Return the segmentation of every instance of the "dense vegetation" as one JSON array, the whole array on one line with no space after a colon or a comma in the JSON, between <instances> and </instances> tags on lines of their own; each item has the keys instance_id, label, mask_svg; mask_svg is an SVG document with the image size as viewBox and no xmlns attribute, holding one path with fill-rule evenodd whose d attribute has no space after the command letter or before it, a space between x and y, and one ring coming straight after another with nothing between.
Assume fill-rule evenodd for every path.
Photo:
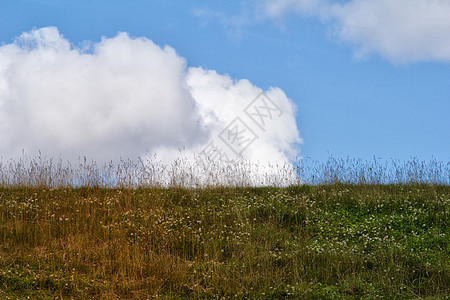
<instances>
[{"instance_id":1,"label":"dense vegetation","mask_svg":"<svg viewBox=\"0 0 450 300\"><path fill-rule=\"evenodd\" d=\"M163 187L121 188L89 187L4 186L0 188L0 299L47 299L64 298L87 299L142 299L158 297L165 299L249 299L288 299L391 298L401 299L418 298L445 299L450 296L450 239L449 235L450 189L449 184L348 184L336 183L282 187L211 187L207 188Z\"/></svg>"}]
</instances>

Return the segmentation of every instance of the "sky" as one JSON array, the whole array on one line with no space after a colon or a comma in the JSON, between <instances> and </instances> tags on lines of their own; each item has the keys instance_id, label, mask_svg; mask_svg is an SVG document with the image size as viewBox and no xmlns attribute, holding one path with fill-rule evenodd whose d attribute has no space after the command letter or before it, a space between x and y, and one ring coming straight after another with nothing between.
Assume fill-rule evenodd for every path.
<instances>
[{"instance_id":1,"label":"sky","mask_svg":"<svg viewBox=\"0 0 450 300\"><path fill-rule=\"evenodd\" d=\"M15 156L23 150L33 154L39 149L50 155L88 155L100 160L109 160L119 156L133 158L146 152L156 152L167 161L180 154L180 149L195 153L217 148L227 158L243 157L276 162L292 161L299 157L309 157L323 162L330 156L369 159L374 158L408 160L414 158L450 161L450 2L443 0L359 0L337 1L315 0L207 1L81 0L0 0L0 149L2 156ZM249 135L230 146L230 130L244 128ZM261 118L263 112L271 118Z\"/></svg>"}]
</instances>

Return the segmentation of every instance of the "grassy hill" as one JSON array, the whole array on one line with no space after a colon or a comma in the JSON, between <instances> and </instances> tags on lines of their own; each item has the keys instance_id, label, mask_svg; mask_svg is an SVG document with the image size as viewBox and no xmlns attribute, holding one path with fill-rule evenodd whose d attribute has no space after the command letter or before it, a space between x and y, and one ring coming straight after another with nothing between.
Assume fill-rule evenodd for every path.
<instances>
[{"instance_id":1,"label":"grassy hill","mask_svg":"<svg viewBox=\"0 0 450 300\"><path fill-rule=\"evenodd\" d=\"M411 299L415 298L446 299L450 296L450 238L449 234L450 186L443 184L352 184L334 183L273 188L235 187L197 188L163 187L130 188L7 186L0 188L0 299L99 299L143 299L150 298L173 299L284 299L359 299Z\"/></svg>"}]
</instances>

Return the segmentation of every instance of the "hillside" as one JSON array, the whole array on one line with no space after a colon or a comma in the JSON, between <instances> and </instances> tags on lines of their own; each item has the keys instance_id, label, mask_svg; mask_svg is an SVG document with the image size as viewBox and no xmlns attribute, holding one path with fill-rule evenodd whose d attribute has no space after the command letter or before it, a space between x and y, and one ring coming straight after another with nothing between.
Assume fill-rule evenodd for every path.
<instances>
[{"instance_id":1,"label":"hillside","mask_svg":"<svg viewBox=\"0 0 450 300\"><path fill-rule=\"evenodd\" d=\"M0 187L0 299L48 299L61 298L144 299L158 296L165 299L202 298L259 299L300 298L317 299L354 298L377 299L381 297L446 299L450 294L450 251L449 226L450 186L431 184L376 185L330 184L293 186L286 188L214 188L192 189L176 187L168 188L78 188Z\"/></svg>"}]
</instances>

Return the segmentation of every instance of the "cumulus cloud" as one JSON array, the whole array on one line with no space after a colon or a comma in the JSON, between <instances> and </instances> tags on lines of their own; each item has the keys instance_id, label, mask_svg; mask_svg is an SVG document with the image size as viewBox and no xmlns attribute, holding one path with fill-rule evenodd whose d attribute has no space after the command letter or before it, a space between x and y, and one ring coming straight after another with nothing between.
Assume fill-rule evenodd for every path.
<instances>
[{"instance_id":1,"label":"cumulus cloud","mask_svg":"<svg viewBox=\"0 0 450 300\"><path fill-rule=\"evenodd\" d=\"M7 155L39 149L45 153L70 157L77 155L86 155L101 159L111 159L120 156L136 156L154 145L163 144L171 146L186 145L203 141L208 133L200 127L201 121L196 104L185 85L186 62L169 47L161 48L145 38L133 39L123 32L111 39L104 39L93 46L90 53L73 47L61 36L56 28L42 28L21 35L13 44L5 45L0 48L0 125L1 153Z\"/></svg>"},{"instance_id":2,"label":"cumulus cloud","mask_svg":"<svg viewBox=\"0 0 450 300\"><path fill-rule=\"evenodd\" d=\"M188 67L185 59L181 57L169 46L160 47L147 38L133 38L125 33L119 33L116 37L103 39L84 48L76 47L63 37L55 26L25 32L12 43L0 46L0 153L5 158L19 156L23 150L27 153L35 153L39 149L46 155L70 160L84 155L101 162L123 158L134 159L147 153L156 153L165 162L169 163L181 155L210 153L216 159L236 160L241 158L274 163L287 163L298 154L297 144L301 142L295 119L295 106L280 88L272 88L265 92L253 85L247 80L235 80L226 75L221 75L212 70ZM235 133L242 133L242 128L254 135L236 139Z\"/></svg>"},{"instance_id":3,"label":"cumulus cloud","mask_svg":"<svg viewBox=\"0 0 450 300\"><path fill-rule=\"evenodd\" d=\"M271 88L263 94L261 89L253 85L246 79L235 81L227 75L221 75L214 71L200 68L189 68L186 78L186 83L197 104L203 124L211 137L206 144L202 144L196 147L191 147L187 152L198 153L207 152L219 159L226 161L245 159L250 159L255 162L264 163L268 162L273 164L286 162L295 158L299 151L298 146L301 141L295 119L296 109L293 103L280 88ZM170 150L163 146L158 153L164 153L164 160L169 161L179 155L174 149ZM234 133L243 132L241 141L235 140ZM260 116L263 117L265 123L262 129Z\"/></svg>"},{"instance_id":4,"label":"cumulus cloud","mask_svg":"<svg viewBox=\"0 0 450 300\"><path fill-rule=\"evenodd\" d=\"M288 12L295 12L300 15L317 17L330 27L331 31L339 38L353 46L358 57L363 57L374 53L382 56L393 62L441 61L446 62L450 61L450 17L450 2L445 0L354 0L337 2L322 0L266 0L260 8L264 15L269 18L283 18Z\"/></svg>"}]
</instances>

